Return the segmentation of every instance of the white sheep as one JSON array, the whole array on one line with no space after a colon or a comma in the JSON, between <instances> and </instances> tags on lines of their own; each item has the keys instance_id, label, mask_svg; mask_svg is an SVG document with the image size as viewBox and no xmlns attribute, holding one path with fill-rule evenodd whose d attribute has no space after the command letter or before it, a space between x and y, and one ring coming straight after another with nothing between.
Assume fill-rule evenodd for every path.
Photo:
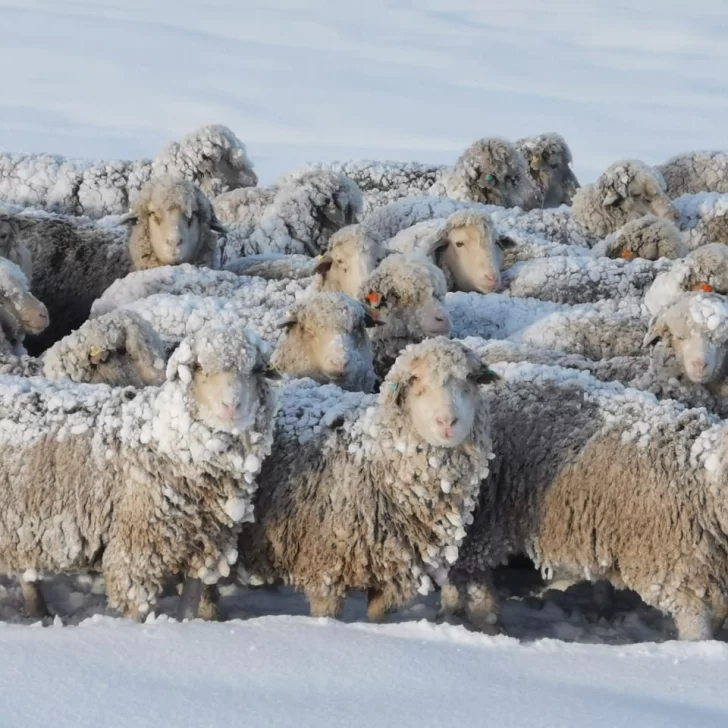
<instances>
[{"instance_id":1,"label":"white sheep","mask_svg":"<svg viewBox=\"0 0 728 728\"><path fill-rule=\"evenodd\" d=\"M635 220L630 221L598 243L592 249L592 256L597 257L603 256L611 258L657 260L661 258L677 259L686 257L690 251L677 226L669 220L651 215L646 215Z\"/></svg>"},{"instance_id":2,"label":"white sheep","mask_svg":"<svg viewBox=\"0 0 728 728\"><path fill-rule=\"evenodd\" d=\"M24 272L15 264L8 260L0 258L0 354L5 355L21 356L27 353L24 344L26 335L34 335L41 334L49 324L49 317L47 307L31 293L28 279Z\"/></svg>"},{"instance_id":3,"label":"white sheep","mask_svg":"<svg viewBox=\"0 0 728 728\"><path fill-rule=\"evenodd\" d=\"M574 196L572 206L573 222L583 234L603 238L616 231L626 223L650 213L677 223L679 217L677 211L665 192L665 182L659 172L638 160L624 160L612 164L594 183L581 187Z\"/></svg>"},{"instance_id":4,"label":"white sheep","mask_svg":"<svg viewBox=\"0 0 728 728\"><path fill-rule=\"evenodd\" d=\"M212 325L182 343L167 366L167 383L140 390L12 377L0 377L0 450L2 454L2 521L0 525L0 570L33 573L101 570L104 576L110 605L137 619L150 610L169 575L189 575L211 583L228 574L236 559L236 539L240 522L252 519L252 497L261 463L271 450L275 398L264 377L267 366L267 347L251 334Z\"/></svg>"},{"instance_id":5,"label":"white sheep","mask_svg":"<svg viewBox=\"0 0 728 728\"><path fill-rule=\"evenodd\" d=\"M203 126L184 138L167 146L155 160L96 162L72 160L49 154L0 154L0 199L26 207L34 207L53 212L97 218L126 212L145 183L154 176L171 175L196 183L208 196L216 196L228 190L257 184L257 178L244 146L231 130L221 125Z\"/></svg>"},{"instance_id":6,"label":"white sheep","mask_svg":"<svg viewBox=\"0 0 728 728\"><path fill-rule=\"evenodd\" d=\"M312 615L335 617L348 590L367 590L369 620L382 621L387 611L431 590L433 580L442 583L456 558L491 455L488 411L479 384L491 381L492 373L460 344L439 338L406 348L388 375L379 395L346 394L332 387L315 387L305 381L284 390L276 423L273 451L262 467L259 494L255 502L256 522L241 533L239 578L247 582L283 580L306 592Z\"/></svg>"},{"instance_id":7,"label":"white sheep","mask_svg":"<svg viewBox=\"0 0 728 728\"><path fill-rule=\"evenodd\" d=\"M666 190L668 195L674 199L686 194L694 194L706 192L728 193L728 152L716 152L699 151L685 153L674 156L661 165L656 166L666 180Z\"/></svg>"},{"instance_id":8,"label":"white sheep","mask_svg":"<svg viewBox=\"0 0 728 728\"><path fill-rule=\"evenodd\" d=\"M671 400L659 402L651 395L597 380L580 371L529 364L494 365L503 382L484 393L491 406L495 458L488 487L482 488L477 519L469 530L449 585L441 592L446 614L464 608L476 625L491 629L500 611L488 571L514 553L525 552L543 572L566 571L576 579L609 580L615 587L635 590L646 603L674 616L680 639L709 639L728 613L725 597L728 586L728 522L724 484L726 423L702 409L691 410Z\"/></svg>"},{"instance_id":9,"label":"white sheep","mask_svg":"<svg viewBox=\"0 0 728 728\"><path fill-rule=\"evenodd\" d=\"M680 215L679 226L684 240L690 250L695 250L702 246L712 243L720 243L728 245L728 194L707 193L692 195L684 195L673 202Z\"/></svg>"}]
</instances>

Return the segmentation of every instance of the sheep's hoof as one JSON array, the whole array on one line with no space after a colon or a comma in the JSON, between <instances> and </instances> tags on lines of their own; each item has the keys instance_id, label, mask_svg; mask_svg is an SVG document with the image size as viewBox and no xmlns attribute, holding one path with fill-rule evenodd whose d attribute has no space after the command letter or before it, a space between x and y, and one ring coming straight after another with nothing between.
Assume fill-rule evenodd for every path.
<instances>
[{"instance_id":1,"label":"sheep's hoof","mask_svg":"<svg viewBox=\"0 0 728 728\"><path fill-rule=\"evenodd\" d=\"M497 615L490 613L478 613L468 615L468 622L476 631L489 636L495 636L503 633L503 628L499 625Z\"/></svg>"},{"instance_id":2,"label":"sheep's hoof","mask_svg":"<svg viewBox=\"0 0 728 728\"><path fill-rule=\"evenodd\" d=\"M189 620L197 618L203 591L203 584L201 580L196 578L188 578L184 584L178 610L178 618L180 621Z\"/></svg>"},{"instance_id":3,"label":"sheep's hoof","mask_svg":"<svg viewBox=\"0 0 728 728\"><path fill-rule=\"evenodd\" d=\"M41 619L52 616L48 608L39 583L37 582L27 582L20 576L20 583L26 614L29 618L37 619Z\"/></svg>"}]
</instances>

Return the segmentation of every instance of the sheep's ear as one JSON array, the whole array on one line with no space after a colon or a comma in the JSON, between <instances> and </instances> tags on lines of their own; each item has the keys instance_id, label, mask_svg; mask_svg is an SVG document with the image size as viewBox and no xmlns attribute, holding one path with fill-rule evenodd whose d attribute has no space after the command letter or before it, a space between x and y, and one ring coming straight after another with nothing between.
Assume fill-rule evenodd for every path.
<instances>
[{"instance_id":1,"label":"sheep's ear","mask_svg":"<svg viewBox=\"0 0 728 728\"><path fill-rule=\"evenodd\" d=\"M713 292L713 288L708 282L700 281L693 284L690 288L690 292L703 292L708 293Z\"/></svg>"},{"instance_id":2,"label":"sheep's ear","mask_svg":"<svg viewBox=\"0 0 728 728\"><path fill-rule=\"evenodd\" d=\"M333 260L328 253L322 256L319 256L317 264L313 273L321 275L325 278L326 275L331 268L333 263Z\"/></svg>"},{"instance_id":3,"label":"sheep's ear","mask_svg":"<svg viewBox=\"0 0 728 728\"><path fill-rule=\"evenodd\" d=\"M642 347L647 348L655 344L663 338L667 332L667 330L661 318L655 318L650 324L648 331L643 340Z\"/></svg>"},{"instance_id":4,"label":"sheep's ear","mask_svg":"<svg viewBox=\"0 0 728 728\"><path fill-rule=\"evenodd\" d=\"M492 370L486 365L480 362L479 365L469 377L474 383L481 385L494 383L501 380L501 376Z\"/></svg>"},{"instance_id":5,"label":"sheep's ear","mask_svg":"<svg viewBox=\"0 0 728 728\"><path fill-rule=\"evenodd\" d=\"M533 170L538 170L542 167L543 161L540 155L536 154L532 154L529 159L529 165Z\"/></svg>"},{"instance_id":6,"label":"sheep's ear","mask_svg":"<svg viewBox=\"0 0 728 728\"><path fill-rule=\"evenodd\" d=\"M393 404L401 408L404 404L405 397L411 381L411 379L406 382L385 381L382 383L382 387L387 387L391 391Z\"/></svg>"},{"instance_id":7,"label":"sheep's ear","mask_svg":"<svg viewBox=\"0 0 728 728\"><path fill-rule=\"evenodd\" d=\"M17 226L18 230L24 230L33 227L41 221L38 219L17 217L13 220Z\"/></svg>"},{"instance_id":8,"label":"sheep's ear","mask_svg":"<svg viewBox=\"0 0 728 728\"><path fill-rule=\"evenodd\" d=\"M282 379L282 374L276 369L277 368L270 363L264 371L264 375L266 379L273 380L278 380Z\"/></svg>"},{"instance_id":9,"label":"sheep's ear","mask_svg":"<svg viewBox=\"0 0 728 728\"><path fill-rule=\"evenodd\" d=\"M227 230L224 225L220 222L213 211L211 218L209 226L212 231L222 234L227 234Z\"/></svg>"},{"instance_id":10,"label":"sheep's ear","mask_svg":"<svg viewBox=\"0 0 728 728\"><path fill-rule=\"evenodd\" d=\"M277 329L290 328L297 323L297 317L295 313L289 312L276 326Z\"/></svg>"},{"instance_id":11,"label":"sheep's ear","mask_svg":"<svg viewBox=\"0 0 728 728\"><path fill-rule=\"evenodd\" d=\"M603 206L607 207L615 204L621 199L620 195L613 191L608 191L605 195L602 202Z\"/></svg>"},{"instance_id":12,"label":"sheep's ear","mask_svg":"<svg viewBox=\"0 0 728 728\"><path fill-rule=\"evenodd\" d=\"M120 217L118 221L118 225L134 224L138 221L139 217L139 212L131 210Z\"/></svg>"},{"instance_id":13,"label":"sheep's ear","mask_svg":"<svg viewBox=\"0 0 728 728\"><path fill-rule=\"evenodd\" d=\"M370 328L383 325L386 323L381 320L376 312L372 309L365 309L365 314L364 319L366 328Z\"/></svg>"},{"instance_id":14,"label":"sheep's ear","mask_svg":"<svg viewBox=\"0 0 728 728\"><path fill-rule=\"evenodd\" d=\"M497 245L502 250L511 249L517 247L518 243L514 239L507 235L499 235L496 241Z\"/></svg>"},{"instance_id":15,"label":"sheep's ear","mask_svg":"<svg viewBox=\"0 0 728 728\"><path fill-rule=\"evenodd\" d=\"M346 214L340 208L334 204L332 204L323 209L323 214L331 223L339 228L346 226L347 222Z\"/></svg>"}]
</instances>

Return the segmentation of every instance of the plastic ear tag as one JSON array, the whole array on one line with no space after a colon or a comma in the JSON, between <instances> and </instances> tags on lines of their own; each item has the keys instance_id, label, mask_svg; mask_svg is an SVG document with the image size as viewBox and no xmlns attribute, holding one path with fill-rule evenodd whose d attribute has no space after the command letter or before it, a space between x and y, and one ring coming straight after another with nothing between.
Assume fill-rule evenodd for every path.
<instances>
[{"instance_id":1,"label":"plastic ear tag","mask_svg":"<svg viewBox=\"0 0 728 728\"><path fill-rule=\"evenodd\" d=\"M375 292L371 292L367 294L366 299L372 306L376 308L381 304L381 295Z\"/></svg>"},{"instance_id":2,"label":"plastic ear tag","mask_svg":"<svg viewBox=\"0 0 728 728\"><path fill-rule=\"evenodd\" d=\"M627 251L623 251L620 255L621 258L625 260L632 260L633 256L631 252Z\"/></svg>"},{"instance_id":3,"label":"plastic ear tag","mask_svg":"<svg viewBox=\"0 0 728 728\"><path fill-rule=\"evenodd\" d=\"M97 357L101 355L102 353L102 349L95 345L90 348L89 353L90 357Z\"/></svg>"},{"instance_id":4,"label":"plastic ear tag","mask_svg":"<svg viewBox=\"0 0 728 728\"><path fill-rule=\"evenodd\" d=\"M488 173L485 177L485 180L490 182L494 180L494 176L492 173Z\"/></svg>"},{"instance_id":5,"label":"plastic ear tag","mask_svg":"<svg viewBox=\"0 0 728 728\"><path fill-rule=\"evenodd\" d=\"M389 386L392 391L396 391L398 388L398 384L394 383L390 383Z\"/></svg>"}]
</instances>

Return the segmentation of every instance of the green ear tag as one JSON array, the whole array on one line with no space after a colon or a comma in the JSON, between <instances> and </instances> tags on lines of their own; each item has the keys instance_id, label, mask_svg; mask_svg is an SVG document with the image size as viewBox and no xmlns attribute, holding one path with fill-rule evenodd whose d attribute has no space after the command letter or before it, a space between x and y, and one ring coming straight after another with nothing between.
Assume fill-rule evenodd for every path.
<instances>
[{"instance_id":1,"label":"green ear tag","mask_svg":"<svg viewBox=\"0 0 728 728\"><path fill-rule=\"evenodd\" d=\"M494 175L490 173L485 176L486 181L490 181L489 182L494 180Z\"/></svg>"},{"instance_id":2,"label":"green ear tag","mask_svg":"<svg viewBox=\"0 0 728 728\"><path fill-rule=\"evenodd\" d=\"M398 385L395 383L390 383L390 388L392 391L396 391L398 389Z\"/></svg>"}]
</instances>

